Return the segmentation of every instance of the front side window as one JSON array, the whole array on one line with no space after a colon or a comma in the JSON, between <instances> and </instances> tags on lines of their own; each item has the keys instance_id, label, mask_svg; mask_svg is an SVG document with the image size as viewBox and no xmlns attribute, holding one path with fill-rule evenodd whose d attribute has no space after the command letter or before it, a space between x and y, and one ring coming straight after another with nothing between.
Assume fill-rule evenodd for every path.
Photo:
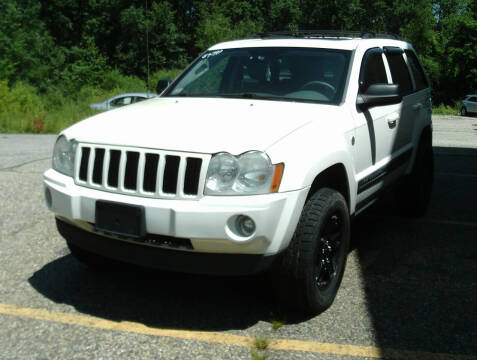
<instances>
[{"instance_id":1,"label":"front side window","mask_svg":"<svg viewBox=\"0 0 477 360\"><path fill-rule=\"evenodd\" d=\"M402 54L402 51L392 51L385 54L388 61L390 69L393 82L400 85L400 89L402 94L409 94L412 90L412 85L410 75Z\"/></svg>"},{"instance_id":2,"label":"front side window","mask_svg":"<svg viewBox=\"0 0 477 360\"><path fill-rule=\"evenodd\" d=\"M370 85L375 84L384 84L388 83L386 72L382 56L382 51L378 49L371 49L368 54L366 54L363 60L364 64L360 78L360 88L363 93L368 89Z\"/></svg>"},{"instance_id":3,"label":"front side window","mask_svg":"<svg viewBox=\"0 0 477 360\"><path fill-rule=\"evenodd\" d=\"M204 53L174 85L162 96L252 98L275 100L315 102L337 104L341 102L349 65L351 51L311 48L300 48L269 47L265 48L244 48L217 50Z\"/></svg>"}]
</instances>

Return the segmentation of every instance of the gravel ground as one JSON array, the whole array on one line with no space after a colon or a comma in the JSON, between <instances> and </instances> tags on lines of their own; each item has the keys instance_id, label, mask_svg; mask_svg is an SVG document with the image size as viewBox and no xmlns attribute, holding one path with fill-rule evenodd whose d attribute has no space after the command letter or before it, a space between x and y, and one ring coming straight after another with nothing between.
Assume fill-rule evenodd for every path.
<instances>
[{"instance_id":1,"label":"gravel ground","mask_svg":"<svg viewBox=\"0 0 477 360\"><path fill-rule=\"evenodd\" d=\"M42 172L48 168L55 135L0 135L0 303L64 313L98 317L106 320L138 322L152 327L220 332L255 337L290 339L440 353L477 355L477 314L475 308L477 297L477 209L474 205L477 201L477 118L435 116L434 121L434 144L436 159L436 176L431 207L427 216L419 222L395 216L390 198L354 221L351 252L343 282L333 307L316 318L281 312L275 303L266 278L219 278L141 271L129 269L116 273L99 274L92 272L72 258L56 230L53 218L43 203ZM0 359L251 359L250 348L106 330L28 319L0 314ZM351 356L326 355L297 351L292 352L268 350L269 359L359 359ZM272 319L280 319L285 323L279 330L272 330Z\"/></svg>"}]
</instances>

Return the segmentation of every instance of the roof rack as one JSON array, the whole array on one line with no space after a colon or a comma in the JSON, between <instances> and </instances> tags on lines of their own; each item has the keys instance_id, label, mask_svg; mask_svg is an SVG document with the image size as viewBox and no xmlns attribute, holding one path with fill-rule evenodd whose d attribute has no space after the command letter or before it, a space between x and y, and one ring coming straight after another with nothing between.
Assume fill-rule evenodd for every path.
<instances>
[{"instance_id":1,"label":"roof rack","mask_svg":"<svg viewBox=\"0 0 477 360\"><path fill-rule=\"evenodd\" d=\"M296 30L292 31L287 31L265 32L250 36L250 38L303 38L314 39L312 38L327 39L331 38L334 39L348 39L352 38L371 39L390 39L401 40L400 36L393 34L383 34L370 31L357 31L335 30Z\"/></svg>"}]
</instances>

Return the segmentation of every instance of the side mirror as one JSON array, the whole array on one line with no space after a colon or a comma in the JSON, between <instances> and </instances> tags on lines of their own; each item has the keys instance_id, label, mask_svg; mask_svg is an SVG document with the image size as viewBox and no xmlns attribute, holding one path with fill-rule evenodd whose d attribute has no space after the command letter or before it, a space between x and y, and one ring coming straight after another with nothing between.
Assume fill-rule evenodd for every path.
<instances>
[{"instance_id":1,"label":"side mirror","mask_svg":"<svg viewBox=\"0 0 477 360\"><path fill-rule=\"evenodd\" d=\"M389 84L379 83L379 84L371 84L365 92L360 92L358 95L356 104L361 110L365 110L371 107L375 106L395 104L402 102L402 96L400 93L400 89L399 84Z\"/></svg>"},{"instance_id":2,"label":"side mirror","mask_svg":"<svg viewBox=\"0 0 477 360\"><path fill-rule=\"evenodd\" d=\"M170 79L166 78L161 78L163 79L159 79L158 81L156 90L157 94L161 94L172 82Z\"/></svg>"}]
</instances>

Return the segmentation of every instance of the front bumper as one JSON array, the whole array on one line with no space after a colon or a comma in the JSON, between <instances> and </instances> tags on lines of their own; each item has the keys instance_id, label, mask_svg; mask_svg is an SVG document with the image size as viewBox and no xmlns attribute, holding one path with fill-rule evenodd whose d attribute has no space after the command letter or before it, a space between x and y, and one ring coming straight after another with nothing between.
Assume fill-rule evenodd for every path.
<instances>
[{"instance_id":1,"label":"front bumper","mask_svg":"<svg viewBox=\"0 0 477 360\"><path fill-rule=\"evenodd\" d=\"M274 255L286 248L295 230L308 192L308 188L284 193L246 196L205 196L197 200L177 200L145 198L96 190L76 185L72 178L61 174L51 168L44 173L44 186L50 197L47 202L50 208L63 222L91 233L94 229L96 201L103 200L141 206L145 207L145 226L148 234L165 236L190 240L193 249L176 251L185 252L189 251L203 253L237 254ZM253 219L256 225L255 233L248 237L239 236L231 230L230 223L238 215L246 215ZM114 239L114 241L127 241L127 239ZM135 246L150 247L149 245L139 245Z\"/></svg>"},{"instance_id":2,"label":"front bumper","mask_svg":"<svg viewBox=\"0 0 477 360\"><path fill-rule=\"evenodd\" d=\"M265 271L273 262L277 255L268 256L256 254L234 254L206 253L190 251L179 251L166 249L158 247L144 246L125 241L121 241L91 233L72 225L57 218L56 220L58 231L71 244L93 253L116 260L145 267L161 269L171 271L200 274L225 275L250 275Z\"/></svg>"}]
</instances>

